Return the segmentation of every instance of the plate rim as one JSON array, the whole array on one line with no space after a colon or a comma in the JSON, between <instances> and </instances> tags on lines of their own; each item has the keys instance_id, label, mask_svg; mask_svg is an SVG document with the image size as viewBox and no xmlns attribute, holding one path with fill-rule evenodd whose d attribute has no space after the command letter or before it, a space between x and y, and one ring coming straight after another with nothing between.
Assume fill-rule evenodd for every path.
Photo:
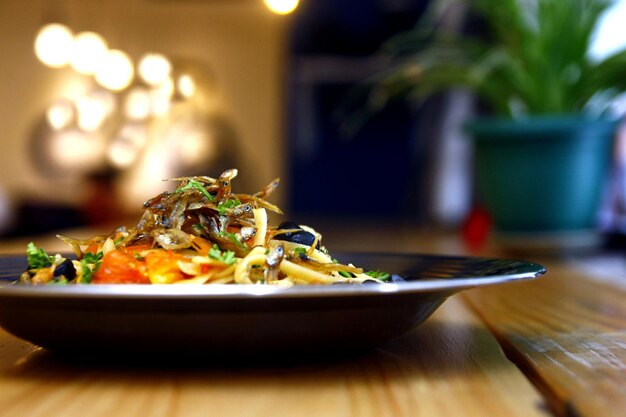
<instances>
[{"instance_id":1,"label":"plate rim","mask_svg":"<svg viewBox=\"0 0 626 417\"><path fill-rule=\"evenodd\" d=\"M35 286L17 285L8 281L0 281L0 297L86 298L113 299L247 299L321 298L424 293L439 291L457 292L472 288L504 283L531 280L545 274L547 270L543 265L530 261L505 258L434 254L365 252L343 252L342 255L397 257L407 257L493 261L506 261L523 263L526 269L520 273L485 276L472 276L456 278L426 278L422 280L397 283L386 283L378 285L323 285L283 288L271 286L252 284L235 285L229 284L199 285L158 285L112 284L65 286ZM1 255L0 261L22 259L24 255Z\"/></svg>"}]
</instances>

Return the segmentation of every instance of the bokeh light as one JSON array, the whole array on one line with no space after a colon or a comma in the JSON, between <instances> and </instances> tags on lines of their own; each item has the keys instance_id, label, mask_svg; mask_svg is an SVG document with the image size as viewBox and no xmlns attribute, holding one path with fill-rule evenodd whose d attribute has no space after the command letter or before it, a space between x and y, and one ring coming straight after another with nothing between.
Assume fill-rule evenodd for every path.
<instances>
[{"instance_id":1,"label":"bokeh light","mask_svg":"<svg viewBox=\"0 0 626 417\"><path fill-rule=\"evenodd\" d=\"M73 171L80 171L92 169L100 163L103 152L103 142L100 137L94 137L93 135L74 129L58 132L51 138L50 151L50 155L53 161L60 167Z\"/></svg>"},{"instance_id":2,"label":"bokeh light","mask_svg":"<svg viewBox=\"0 0 626 417\"><path fill-rule=\"evenodd\" d=\"M143 56L139 61L138 70L139 75L149 86L156 86L165 82L169 78L172 67L171 63L164 55L155 53L150 53Z\"/></svg>"},{"instance_id":3,"label":"bokeh light","mask_svg":"<svg viewBox=\"0 0 626 417\"><path fill-rule=\"evenodd\" d=\"M155 88L160 92L158 93L169 98L173 96L175 89L173 80L169 77L166 80L157 87Z\"/></svg>"},{"instance_id":4,"label":"bokeh light","mask_svg":"<svg viewBox=\"0 0 626 417\"><path fill-rule=\"evenodd\" d=\"M95 100L99 101L101 105L106 112L106 116L108 117L115 113L117 109L117 100L115 95L111 92L107 90L98 88L99 89L94 90L89 93L89 96Z\"/></svg>"},{"instance_id":5,"label":"bokeh light","mask_svg":"<svg viewBox=\"0 0 626 417\"><path fill-rule=\"evenodd\" d=\"M61 130L66 128L72 124L75 116L74 107L70 101L61 99L53 103L48 109L46 113L46 119L48 123L53 130Z\"/></svg>"},{"instance_id":6,"label":"bokeh light","mask_svg":"<svg viewBox=\"0 0 626 417\"><path fill-rule=\"evenodd\" d=\"M48 66L56 68L65 66L69 61L71 57L72 49L74 38L70 29L64 25L56 23L44 25L39 31L35 40L35 51L36 55L41 62Z\"/></svg>"},{"instance_id":7,"label":"bokeh light","mask_svg":"<svg viewBox=\"0 0 626 417\"><path fill-rule=\"evenodd\" d=\"M125 52L118 50L109 50L101 65L97 70L95 75L96 81L103 87L115 91L119 91L124 89L129 86L133 79L134 73L134 69L133 64L130 58Z\"/></svg>"},{"instance_id":8,"label":"bokeh light","mask_svg":"<svg viewBox=\"0 0 626 417\"><path fill-rule=\"evenodd\" d=\"M87 132L93 132L99 129L103 124L107 116L107 107L102 101L91 95L87 95L78 98L76 101L76 107L78 114L78 118L77 123L79 128Z\"/></svg>"},{"instance_id":9,"label":"bokeh light","mask_svg":"<svg viewBox=\"0 0 626 417\"><path fill-rule=\"evenodd\" d=\"M70 64L79 73L87 75L94 74L106 57L108 49L106 42L101 36L93 32L83 32L75 36L72 52Z\"/></svg>"},{"instance_id":10,"label":"bokeh light","mask_svg":"<svg viewBox=\"0 0 626 417\"><path fill-rule=\"evenodd\" d=\"M125 99L124 106L124 112L127 118L131 120L145 120L150 115L151 107L151 99L150 94L144 87L135 87L129 91Z\"/></svg>"},{"instance_id":11,"label":"bokeh light","mask_svg":"<svg viewBox=\"0 0 626 417\"><path fill-rule=\"evenodd\" d=\"M195 94L196 90L196 84L192 76L187 74L182 74L177 81L177 88L181 96L185 98L190 98Z\"/></svg>"},{"instance_id":12,"label":"bokeh light","mask_svg":"<svg viewBox=\"0 0 626 417\"><path fill-rule=\"evenodd\" d=\"M299 0L264 0L265 3L269 10L277 14L282 14L280 15L288 14L294 11L297 7L299 3Z\"/></svg>"},{"instance_id":13,"label":"bokeh light","mask_svg":"<svg viewBox=\"0 0 626 417\"><path fill-rule=\"evenodd\" d=\"M148 141L146 127L140 123L127 123L121 128L116 137L110 145L107 151L107 155L108 159L115 167L123 169L132 166L137 160Z\"/></svg>"},{"instance_id":14,"label":"bokeh light","mask_svg":"<svg viewBox=\"0 0 626 417\"><path fill-rule=\"evenodd\" d=\"M167 114L170 110L171 106L171 102L170 97L167 93L167 91L163 91L159 89L154 89L150 91L151 109L152 114L156 116L163 116Z\"/></svg>"}]
</instances>

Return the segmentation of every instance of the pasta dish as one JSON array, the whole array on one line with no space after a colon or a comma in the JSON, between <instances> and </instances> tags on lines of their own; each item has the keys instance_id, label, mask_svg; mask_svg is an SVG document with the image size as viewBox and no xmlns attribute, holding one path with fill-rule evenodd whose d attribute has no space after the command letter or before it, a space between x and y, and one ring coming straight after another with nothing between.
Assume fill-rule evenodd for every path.
<instances>
[{"instance_id":1,"label":"pasta dish","mask_svg":"<svg viewBox=\"0 0 626 417\"><path fill-rule=\"evenodd\" d=\"M381 282L389 279L389 274L376 271L366 271L351 264L342 264L333 259L321 242L322 237L314 228L287 221L277 226L268 225L268 211L282 215L281 209L265 200L279 185L279 179L274 180L256 194L232 193L231 183L237 174L237 169L229 169L216 178L204 176L176 178L178 185L174 191L166 191L145 202L143 215L134 228L120 227L108 235L83 240L56 235L71 247L75 256L48 255L45 250L31 243L27 246L28 269L21 275L21 282L34 285L97 284L256 284L288 287L296 285Z\"/></svg>"}]
</instances>

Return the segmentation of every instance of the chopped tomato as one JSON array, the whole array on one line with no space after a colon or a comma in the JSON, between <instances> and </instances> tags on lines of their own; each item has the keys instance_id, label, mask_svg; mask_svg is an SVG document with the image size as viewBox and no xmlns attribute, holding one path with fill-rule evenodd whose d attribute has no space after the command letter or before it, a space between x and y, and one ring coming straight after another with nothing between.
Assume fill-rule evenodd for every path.
<instances>
[{"instance_id":1,"label":"chopped tomato","mask_svg":"<svg viewBox=\"0 0 626 417\"><path fill-rule=\"evenodd\" d=\"M145 263L134 256L134 254L119 250L113 250L105 255L99 268L95 273L92 282L98 284L130 284L134 283L141 284L149 284L150 282L147 276Z\"/></svg>"},{"instance_id":2,"label":"chopped tomato","mask_svg":"<svg viewBox=\"0 0 626 417\"><path fill-rule=\"evenodd\" d=\"M210 272L213 268L214 270L214 266L206 264L202 265L200 270L202 274L206 274Z\"/></svg>"},{"instance_id":3,"label":"chopped tomato","mask_svg":"<svg viewBox=\"0 0 626 417\"><path fill-rule=\"evenodd\" d=\"M136 245L130 246L120 249L129 254L134 255L137 253L151 249L151 245L147 244L140 244Z\"/></svg>"},{"instance_id":4,"label":"chopped tomato","mask_svg":"<svg viewBox=\"0 0 626 417\"><path fill-rule=\"evenodd\" d=\"M96 254L99 250L100 252L100 246L97 244L91 244L86 248L85 253L89 253Z\"/></svg>"},{"instance_id":5,"label":"chopped tomato","mask_svg":"<svg viewBox=\"0 0 626 417\"><path fill-rule=\"evenodd\" d=\"M150 281L154 284L168 284L185 278L178 265L178 261L185 260L183 256L174 253L170 251L152 251L147 254L145 258L148 276Z\"/></svg>"}]
</instances>

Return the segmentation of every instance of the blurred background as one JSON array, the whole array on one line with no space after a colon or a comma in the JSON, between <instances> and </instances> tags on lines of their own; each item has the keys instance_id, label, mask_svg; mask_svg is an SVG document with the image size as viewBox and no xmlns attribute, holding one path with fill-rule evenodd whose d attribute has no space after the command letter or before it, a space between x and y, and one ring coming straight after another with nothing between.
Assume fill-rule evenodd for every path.
<instances>
[{"instance_id":1,"label":"blurred background","mask_svg":"<svg viewBox=\"0 0 626 417\"><path fill-rule=\"evenodd\" d=\"M4 237L36 234L81 226L106 225L138 217L142 202L169 186L163 179L188 175L216 176L231 166L240 169L234 191L254 192L278 176L283 182L273 199L292 218L304 221L361 222L415 226L434 225L457 231L474 211L474 182L472 176L472 146L459 127L476 109L475 100L464 91L435 95L419 105L403 100L391 102L356 129L346 123L345 105L361 82L389 68L390 60L380 47L388 39L415 26L432 2L428 0L81 0L0 0L0 235ZM481 33L481 26L460 6L446 16L441 25L458 33ZM615 39L625 45L625 32L603 34L604 43L596 42L597 51L614 47Z\"/></svg>"},{"instance_id":2,"label":"blurred background","mask_svg":"<svg viewBox=\"0 0 626 417\"><path fill-rule=\"evenodd\" d=\"M3 54L0 89L0 159L2 202L1 228L4 234L31 234L80 225L114 221L140 213L141 203L169 186L161 180L183 175L202 174L216 176L229 167L238 167L241 171L236 186L241 191L257 190L275 177L285 175L284 101L287 48L291 19L270 11L262 0L201 0L27 1L1 0L0 5L0 50ZM278 198L284 199L284 189Z\"/></svg>"}]
</instances>

